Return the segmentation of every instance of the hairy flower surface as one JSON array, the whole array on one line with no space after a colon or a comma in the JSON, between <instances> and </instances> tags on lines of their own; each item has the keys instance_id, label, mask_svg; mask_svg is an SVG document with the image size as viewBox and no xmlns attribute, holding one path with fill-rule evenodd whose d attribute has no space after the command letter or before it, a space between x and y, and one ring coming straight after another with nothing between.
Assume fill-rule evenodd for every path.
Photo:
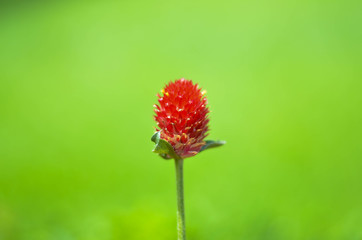
<instances>
[{"instance_id":1,"label":"hairy flower surface","mask_svg":"<svg viewBox=\"0 0 362 240\"><path fill-rule=\"evenodd\" d=\"M157 131L161 131L161 139L163 139L170 143L174 149L177 155L184 159L185 158L193 156L197 154L205 144L204 138L207 136L208 126L209 121L208 116L209 110L207 106L207 100L205 96L206 91L202 91L198 84L194 84L191 80L180 79L173 82L168 83L161 91L163 95L157 94L159 104L154 105L156 114L154 117L158 126Z\"/></svg>"}]
</instances>

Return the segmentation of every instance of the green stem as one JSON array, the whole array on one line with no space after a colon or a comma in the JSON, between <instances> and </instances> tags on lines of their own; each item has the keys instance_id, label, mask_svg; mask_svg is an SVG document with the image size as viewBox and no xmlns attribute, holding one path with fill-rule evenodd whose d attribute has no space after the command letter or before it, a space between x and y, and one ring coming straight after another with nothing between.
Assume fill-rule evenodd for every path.
<instances>
[{"instance_id":1,"label":"green stem","mask_svg":"<svg viewBox=\"0 0 362 240\"><path fill-rule=\"evenodd\" d=\"M177 224L178 236L178 240L186 240L185 225L185 217L184 200L183 179L183 159L175 159L176 175L177 195L177 208L178 206L177 215Z\"/></svg>"}]
</instances>

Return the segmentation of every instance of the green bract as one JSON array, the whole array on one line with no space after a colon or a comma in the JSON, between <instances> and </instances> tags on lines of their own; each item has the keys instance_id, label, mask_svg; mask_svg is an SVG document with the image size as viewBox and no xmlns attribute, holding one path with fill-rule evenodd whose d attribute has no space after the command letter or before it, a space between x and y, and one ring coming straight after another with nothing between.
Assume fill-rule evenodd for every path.
<instances>
[{"instance_id":1,"label":"green bract","mask_svg":"<svg viewBox=\"0 0 362 240\"><path fill-rule=\"evenodd\" d=\"M153 150L153 152L158 154L163 158L167 160L170 159L181 159L181 157L177 155L173 148L171 144L165 140L160 138L160 135L161 131L156 131L151 138L151 142L152 141L156 144ZM221 146L225 144L227 142L218 140L217 141L209 140L205 140L206 144L201 148L200 152L209 149Z\"/></svg>"},{"instance_id":2,"label":"green bract","mask_svg":"<svg viewBox=\"0 0 362 240\"><path fill-rule=\"evenodd\" d=\"M151 140L156 144L154 149L153 150L154 153L158 153L161 157L165 159L169 159L173 158L176 159L180 159L180 158L175 152L172 146L165 140L160 138L160 131L157 131L151 138Z\"/></svg>"},{"instance_id":3,"label":"green bract","mask_svg":"<svg viewBox=\"0 0 362 240\"><path fill-rule=\"evenodd\" d=\"M206 140L205 142L207 143L201 148L200 152L208 149L218 147L223 145L226 144L226 141L216 140L217 141L211 140Z\"/></svg>"}]
</instances>

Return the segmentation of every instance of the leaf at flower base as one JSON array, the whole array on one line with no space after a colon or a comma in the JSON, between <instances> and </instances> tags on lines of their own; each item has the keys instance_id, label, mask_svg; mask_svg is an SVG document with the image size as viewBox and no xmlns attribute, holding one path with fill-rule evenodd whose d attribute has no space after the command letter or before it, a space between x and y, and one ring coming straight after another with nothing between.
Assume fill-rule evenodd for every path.
<instances>
[{"instance_id":1,"label":"leaf at flower base","mask_svg":"<svg viewBox=\"0 0 362 240\"><path fill-rule=\"evenodd\" d=\"M155 142L155 147L153 150L154 153L158 153L162 158L167 159L167 160L172 158L177 159L181 158L175 153L175 152L172 146L165 140L160 138L160 131L158 131L151 137L151 141Z\"/></svg>"},{"instance_id":2,"label":"leaf at flower base","mask_svg":"<svg viewBox=\"0 0 362 240\"><path fill-rule=\"evenodd\" d=\"M205 142L207 143L201 148L200 152L201 152L208 149L218 147L223 145L226 144L226 141L216 140L218 141L210 140L206 140Z\"/></svg>"},{"instance_id":3,"label":"leaf at flower base","mask_svg":"<svg viewBox=\"0 0 362 240\"><path fill-rule=\"evenodd\" d=\"M166 154L159 154L159 156L166 160L169 160L173 158L170 157Z\"/></svg>"}]
</instances>

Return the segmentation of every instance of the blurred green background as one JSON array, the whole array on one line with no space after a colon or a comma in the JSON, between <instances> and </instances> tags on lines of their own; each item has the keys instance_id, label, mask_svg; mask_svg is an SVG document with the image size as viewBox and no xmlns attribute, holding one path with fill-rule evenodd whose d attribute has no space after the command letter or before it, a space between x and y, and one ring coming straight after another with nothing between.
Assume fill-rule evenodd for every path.
<instances>
[{"instance_id":1,"label":"blurred green background","mask_svg":"<svg viewBox=\"0 0 362 240\"><path fill-rule=\"evenodd\" d=\"M185 168L186 219L189 239L206 240L343 240L362 240L362 20L362 1L356 1L198 1L7 1L0 4L0 240L123 240L146 239L165 240L176 239L176 206L174 165L152 153L153 144L150 140L155 124L152 118L156 94L168 81L183 77L198 83L207 91L211 112L210 139L227 139L227 145L186 160Z\"/></svg>"}]
</instances>

